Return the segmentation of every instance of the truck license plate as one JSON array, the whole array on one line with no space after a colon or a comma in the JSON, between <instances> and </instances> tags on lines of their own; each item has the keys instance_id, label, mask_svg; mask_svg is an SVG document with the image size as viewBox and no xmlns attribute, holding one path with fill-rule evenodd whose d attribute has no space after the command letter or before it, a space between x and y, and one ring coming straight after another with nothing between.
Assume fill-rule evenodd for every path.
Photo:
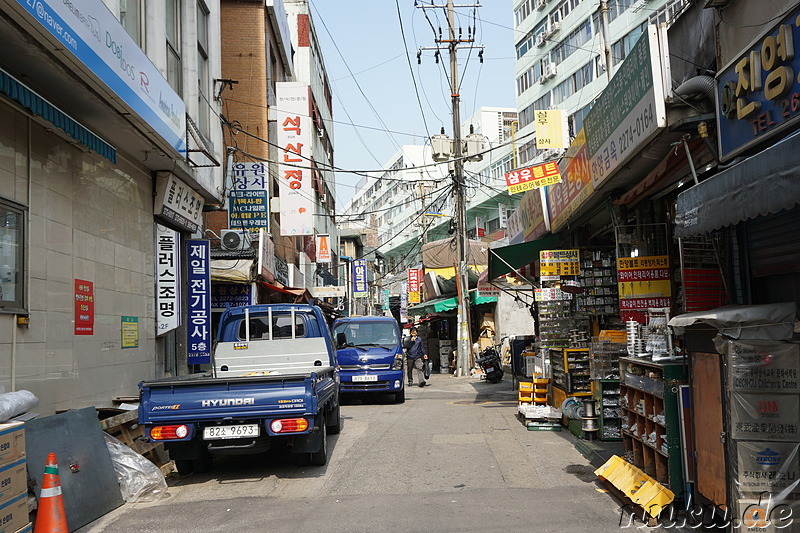
<instances>
[{"instance_id":1,"label":"truck license plate","mask_svg":"<svg viewBox=\"0 0 800 533\"><path fill-rule=\"evenodd\" d=\"M260 433L258 424L241 424L243 425L213 426L205 427L203 433L204 440L226 439L256 437Z\"/></svg>"},{"instance_id":2,"label":"truck license plate","mask_svg":"<svg viewBox=\"0 0 800 533\"><path fill-rule=\"evenodd\" d=\"M377 380L377 375L357 375L352 377L352 381L355 382L376 382Z\"/></svg>"}]
</instances>

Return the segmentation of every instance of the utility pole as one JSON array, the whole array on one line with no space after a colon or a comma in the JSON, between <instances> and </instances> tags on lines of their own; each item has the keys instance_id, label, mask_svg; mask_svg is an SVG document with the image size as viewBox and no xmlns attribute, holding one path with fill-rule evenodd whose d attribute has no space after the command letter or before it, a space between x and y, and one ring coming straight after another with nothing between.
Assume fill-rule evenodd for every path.
<instances>
[{"instance_id":1,"label":"utility pole","mask_svg":"<svg viewBox=\"0 0 800 533\"><path fill-rule=\"evenodd\" d=\"M463 4L455 6L453 0L447 0L445 8L447 13L448 27L448 39L436 38L437 45L446 44L449 51L452 111L453 123L453 148L452 175L456 206L456 235L458 256L457 277L458 300L457 327L457 376L468 375L472 363L469 309L468 261L469 249L466 220L465 184L463 169L460 110L459 77L458 73L457 54L460 44L468 43L470 48L474 40L474 34L468 31L468 38L462 39L460 29L456 36L455 8L479 8L480 4ZM422 8L440 8L444 6L432 5L416 6ZM439 46L434 47L438 54ZM482 58L482 48L479 56Z\"/></svg>"}]
</instances>

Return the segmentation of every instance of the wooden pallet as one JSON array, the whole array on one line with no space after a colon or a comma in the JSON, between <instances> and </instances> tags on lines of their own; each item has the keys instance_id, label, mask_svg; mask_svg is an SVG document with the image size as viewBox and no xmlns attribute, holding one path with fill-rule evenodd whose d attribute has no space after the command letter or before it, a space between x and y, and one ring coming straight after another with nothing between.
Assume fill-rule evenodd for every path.
<instances>
[{"instance_id":1,"label":"wooden pallet","mask_svg":"<svg viewBox=\"0 0 800 533\"><path fill-rule=\"evenodd\" d=\"M143 428L138 424L138 410L125 411L104 409L105 415L114 412L118 413L100 420L101 429L151 461L167 476L175 469L174 462L169 460L168 455L162 443L148 442L145 437Z\"/></svg>"}]
</instances>

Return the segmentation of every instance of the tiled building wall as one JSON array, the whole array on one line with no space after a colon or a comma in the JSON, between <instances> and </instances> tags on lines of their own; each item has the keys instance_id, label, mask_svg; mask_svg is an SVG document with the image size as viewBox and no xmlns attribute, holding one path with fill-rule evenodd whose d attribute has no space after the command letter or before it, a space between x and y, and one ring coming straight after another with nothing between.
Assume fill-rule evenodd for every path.
<instances>
[{"instance_id":1,"label":"tiled building wall","mask_svg":"<svg viewBox=\"0 0 800 533\"><path fill-rule=\"evenodd\" d=\"M76 147L64 138L35 122L30 122L31 153L28 171L28 118L0 100L0 196L29 207L28 252L30 327L16 329L12 315L0 314L0 387L10 392L12 335L16 333L16 389L28 389L40 399L36 412L48 414L58 409L111 405L113 397L138 394L137 382L155 377L154 252L152 183L149 173L128 164L120 154L116 165L96 154ZM74 335L74 279L94 282L95 314L93 335ZM121 349L121 316L139 317L139 347ZM30 179L30 204L27 196Z\"/></svg>"}]
</instances>

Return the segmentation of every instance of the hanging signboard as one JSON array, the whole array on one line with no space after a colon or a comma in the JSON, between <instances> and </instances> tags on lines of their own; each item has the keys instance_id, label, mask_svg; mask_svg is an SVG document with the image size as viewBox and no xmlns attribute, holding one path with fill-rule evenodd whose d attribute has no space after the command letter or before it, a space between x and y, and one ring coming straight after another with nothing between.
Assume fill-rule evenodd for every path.
<instances>
[{"instance_id":1,"label":"hanging signboard","mask_svg":"<svg viewBox=\"0 0 800 533\"><path fill-rule=\"evenodd\" d=\"M156 224L156 322L157 330L155 335L162 335L178 327L180 323L180 287L179 282L180 268L178 248L179 242L179 233L160 224Z\"/></svg>"},{"instance_id":2,"label":"hanging signboard","mask_svg":"<svg viewBox=\"0 0 800 533\"><path fill-rule=\"evenodd\" d=\"M550 231L555 232L565 225L573 213L589 199L594 189L592 182L592 176L589 165L589 154L586 143L585 127L578 134L562 158L559 167L563 178L561 182L547 187L546 192L547 206L549 217Z\"/></svg>"},{"instance_id":3,"label":"hanging signboard","mask_svg":"<svg viewBox=\"0 0 800 533\"><path fill-rule=\"evenodd\" d=\"M384 289L381 294L382 298L381 297L381 302L382 310L385 311L389 311L390 309L390 296L389 291L388 289Z\"/></svg>"},{"instance_id":4,"label":"hanging signboard","mask_svg":"<svg viewBox=\"0 0 800 533\"><path fill-rule=\"evenodd\" d=\"M401 323L405 323L409 322L408 309L408 286L407 282L401 282L400 297L400 319Z\"/></svg>"},{"instance_id":5,"label":"hanging signboard","mask_svg":"<svg viewBox=\"0 0 800 533\"><path fill-rule=\"evenodd\" d=\"M187 295L188 307L187 342L187 364L203 364L210 363L211 334L210 269L210 242L206 240L187 240L188 280Z\"/></svg>"},{"instance_id":6,"label":"hanging signboard","mask_svg":"<svg viewBox=\"0 0 800 533\"><path fill-rule=\"evenodd\" d=\"M536 149L566 149L569 145L569 130L567 122L567 117L563 110L554 109L552 110L534 110L534 115L536 142Z\"/></svg>"},{"instance_id":7,"label":"hanging signboard","mask_svg":"<svg viewBox=\"0 0 800 533\"><path fill-rule=\"evenodd\" d=\"M580 252L577 248L567 250L541 250L539 254L540 266L540 274L546 276L576 276L580 275Z\"/></svg>"},{"instance_id":8,"label":"hanging signboard","mask_svg":"<svg viewBox=\"0 0 800 533\"><path fill-rule=\"evenodd\" d=\"M357 259L352 262L352 294L354 298L364 298L368 296L367 272L365 259Z\"/></svg>"},{"instance_id":9,"label":"hanging signboard","mask_svg":"<svg viewBox=\"0 0 800 533\"><path fill-rule=\"evenodd\" d=\"M252 304L252 283L224 283L216 282L211 285L211 308L215 310L224 310L227 306L234 307L240 307Z\"/></svg>"},{"instance_id":10,"label":"hanging signboard","mask_svg":"<svg viewBox=\"0 0 800 533\"><path fill-rule=\"evenodd\" d=\"M93 335L95 314L94 303L94 286L93 282L79 279L74 279L74 297L75 301L74 310L74 335Z\"/></svg>"},{"instance_id":11,"label":"hanging signboard","mask_svg":"<svg viewBox=\"0 0 800 533\"><path fill-rule=\"evenodd\" d=\"M658 29L655 25L648 25L606 88L594 104L584 120L584 127L594 189L596 190L666 126L666 113L661 54L666 55L666 38L659 44Z\"/></svg>"},{"instance_id":12,"label":"hanging signboard","mask_svg":"<svg viewBox=\"0 0 800 533\"><path fill-rule=\"evenodd\" d=\"M309 86L295 82L277 82L276 86L277 96L277 143L280 147L279 152L278 179L280 195L281 236L313 235L314 198L316 194L312 188L310 167L312 130L309 101Z\"/></svg>"},{"instance_id":13,"label":"hanging signboard","mask_svg":"<svg viewBox=\"0 0 800 533\"><path fill-rule=\"evenodd\" d=\"M562 180L557 161L552 161L533 166L514 170L504 174L509 194L514 194L558 183Z\"/></svg>"},{"instance_id":14,"label":"hanging signboard","mask_svg":"<svg viewBox=\"0 0 800 533\"><path fill-rule=\"evenodd\" d=\"M156 195L154 203L154 213L170 221L174 224L193 233L197 232L202 225L202 211L204 202L203 197L170 172L157 172Z\"/></svg>"},{"instance_id":15,"label":"hanging signboard","mask_svg":"<svg viewBox=\"0 0 800 533\"><path fill-rule=\"evenodd\" d=\"M800 69L800 55L794 50L800 43L800 7L796 7L759 37L751 46L718 72L716 79L718 132L720 157L727 160L786 131L796 129L800 115L800 79L796 76Z\"/></svg>"},{"instance_id":16,"label":"hanging signboard","mask_svg":"<svg viewBox=\"0 0 800 533\"><path fill-rule=\"evenodd\" d=\"M420 303L421 299L420 284L422 275L422 271L419 269L407 269L408 287L408 303L413 304Z\"/></svg>"},{"instance_id":17,"label":"hanging signboard","mask_svg":"<svg viewBox=\"0 0 800 533\"><path fill-rule=\"evenodd\" d=\"M330 236L327 234L318 234L316 237L316 263L332 263L332 257L330 247Z\"/></svg>"},{"instance_id":18,"label":"hanging signboard","mask_svg":"<svg viewBox=\"0 0 800 533\"><path fill-rule=\"evenodd\" d=\"M568 300L572 299L572 294L561 291L559 288L544 288L538 289L537 287L534 291L535 300L543 302L548 301L564 300Z\"/></svg>"},{"instance_id":19,"label":"hanging signboard","mask_svg":"<svg viewBox=\"0 0 800 533\"><path fill-rule=\"evenodd\" d=\"M258 261L258 270L268 283L272 283L275 281L276 263L274 244L272 239L262 227L259 232Z\"/></svg>"},{"instance_id":20,"label":"hanging signboard","mask_svg":"<svg viewBox=\"0 0 800 533\"><path fill-rule=\"evenodd\" d=\"M244 228L253 234L261 228L269 229L269 208L268 185L269 181L266 162L240 162L232 165L231 174L233 185L229 195L229 228Z\"/></svg>"},{"instance_id":21,"label":"hanging signboard","mask_svg":"<svg viewBox=\"0 0 800 533\"><path fill-rule=\"evenodd\" d=\"M316 298L327 298L344 297L346 294L346 286L318 286L310 288L312 295Z\"/></svg>"},{"instance_id":22,"label":"hanging signboard","mask_svg":"<svg viewBox=\"0 0 800 533\"><path fill-rule=\"evenodd\" d=\"M641 323L645 322L646 309L671 307L672 303L671 294L671 280L668 256L644 256L638 257L617 259L617 274L620 316L624 320L635 320Z\"/></svg>"}]
</instances>

